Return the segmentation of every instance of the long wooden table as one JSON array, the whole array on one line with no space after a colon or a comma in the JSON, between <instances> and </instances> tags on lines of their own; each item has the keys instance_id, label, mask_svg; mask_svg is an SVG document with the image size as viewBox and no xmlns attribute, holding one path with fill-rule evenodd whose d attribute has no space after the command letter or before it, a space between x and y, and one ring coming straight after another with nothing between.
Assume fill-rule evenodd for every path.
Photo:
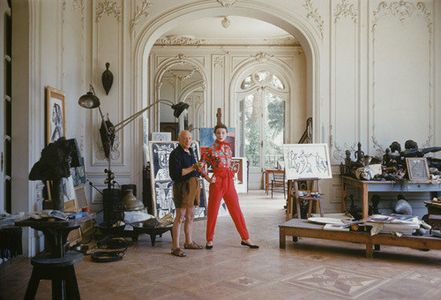
<instances>
[{"instance_id":1,"label":"long wooden table","mask_svg":"<svg viewBox=\"0 0 441 300\"><path fill-rule=\"evenodd\" d=\"M343 197L342 208L344 212L346 210L345 203L350 189L358 190L361 194L363 219L368 219L368 192L391 192L396 193L419 192L441 192L441 184L436 182L436 184L429 182L410 182L400 183L392 181L368 181L358 180L354 178L346 176L342 176L343 193Z\"/></svg>"},{"instance_id":2,"label":"long wooden table","mask_svg":"<svg viewBox=\"0 0 441 300\"><path fill-rule=\"evenodd\" d=\"M418 249L432 249L441 250L441 238L437 238L426 236L405 236L399 237L389 234L379 234L372 236L367 232L341 231L337 231L323 230L323 225L310 223L306 220L293 219L283 224L279 225L279 247L282 249L286 248L286 236L292 236L295 243L298 241L298 237L316 238L330 240L342 241L365 244L366 248L366 257L372 258L374 249L379 250L381 245L389 245L401 247L406 247Z\"/></svg>"}]
</instances>

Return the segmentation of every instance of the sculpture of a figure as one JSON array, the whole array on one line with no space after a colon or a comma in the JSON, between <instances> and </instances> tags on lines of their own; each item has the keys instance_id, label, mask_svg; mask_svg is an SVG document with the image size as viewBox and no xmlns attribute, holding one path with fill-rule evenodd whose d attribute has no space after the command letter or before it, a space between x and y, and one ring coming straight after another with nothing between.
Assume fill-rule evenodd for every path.
<instances>
[{"instance_id":1,"label":"sculpture of a figure","mask_svg":"<svg viewBox=\"0 0 441 300\"><path fill-rule=\"evenodd\" d=\"M361 162L362 158L364 157L364 153L361 149L361 144L362 143L358 142L357 147L357 151L354 152L354 156L355 156L357 162Z\"/></svg>"},{"instance_id":2,"label":"sculpture of a figure","mask_svg":"<svg viewBox=\"0 0 441 300\"><path fill-rule=\"evenodd\" d=\"M113 84L113 75L111 71L109 69L110 65L111 64L107 62L105 65L106 66L106 70L102 73L102 83L106 93L107 96Z\"/></svg>"},{"instance_id":3,"label":"sculpture of a figure","mask_svg":"<svg viewBox=\"0 0 441 300\"><path fill-rule=\"evenodd\" d=\"M426 154L432 152L436 152L441 151L441 147L430 147L418 149L418 145L415 141L411 140L407 140L405 143L405 150L401 152L401 156L406 157L422 157Z\"/></svg>"},{"instance_id":4,"label":"sculpture of a figure","mask_svg":"<svg viewBox=\"0 0 441 300\"><path fill-rule=\"evenodd\" d=\"M385 154L383 156L383 160L382 164L386 166L390 166L389 165L391 161L391 157L390 152L391 152L390 148L388 148L385 150Z\"/></svg>"}]
</instances>

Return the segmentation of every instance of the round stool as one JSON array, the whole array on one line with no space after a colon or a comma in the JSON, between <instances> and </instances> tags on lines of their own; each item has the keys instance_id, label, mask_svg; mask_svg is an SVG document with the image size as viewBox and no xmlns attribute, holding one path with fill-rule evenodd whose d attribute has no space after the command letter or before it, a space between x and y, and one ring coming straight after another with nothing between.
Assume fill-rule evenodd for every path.
<instances>
[{"instance_id":1,"label":"round stool","mask_svg":"<svg viewBox=\"0 0 441 300\"><path fill-rule=\"evenodd\" d=\"M58 258L48 258L41 256L36 256L31 259L31 263L33 266L32 274L28 284L25 296L25 299L34 299L38 288L39 282L42 279L52 280L52 299L80 299L80 296L75 272L74 265L75 263L82 260L83 256L81 253L73 252L68 252L64 257Z\"/></svg>"}]
</instances>

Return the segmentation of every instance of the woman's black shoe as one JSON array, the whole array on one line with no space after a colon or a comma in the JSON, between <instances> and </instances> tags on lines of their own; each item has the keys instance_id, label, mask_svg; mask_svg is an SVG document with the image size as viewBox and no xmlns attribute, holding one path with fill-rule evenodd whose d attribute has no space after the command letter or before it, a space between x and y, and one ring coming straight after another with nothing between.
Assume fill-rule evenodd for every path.
<instances>
[{"instance_id":1,"label":"woman's black shoe","mask_svg":"<svg viewBox=\"0 0 441 300\"><path fill-rule=\"evenodd\" d=\"M246 246L247 246L252 249L257 249L260 247L257 245L248 243L244 241L241 241L241 245Z\"/></svg>"},{"instance_id":2,"label":"woman's black shoe","mask_svg":"<svg viewBox=\"0 0 441 300\"><path fill-rule=\"evenodd\" d=\"M213 247L213 245L210 245L206 244L205 248L209 250L211 250Z\"/></svg>"}]
</instances>

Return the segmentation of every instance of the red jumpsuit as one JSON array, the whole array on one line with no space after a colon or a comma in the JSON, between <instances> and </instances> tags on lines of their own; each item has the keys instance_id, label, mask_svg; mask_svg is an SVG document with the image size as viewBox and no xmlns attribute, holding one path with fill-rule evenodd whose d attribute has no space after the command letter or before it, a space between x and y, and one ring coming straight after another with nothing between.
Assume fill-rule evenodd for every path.
<instances>
[{"instance_id":1,"label":"red jumpsuit","mask_svg":"<svg viewBox=\"0 0 441 300\"><path fill-rule=\"evenodd\" d=\"M211 184L209 189L208 212L207 217L206 240L209 241L213 241L216 222L221 200L223 198L227 206L229 212L240 235L243 240L249 240L249 235L244 218L239 205L238 197L233 180L233 172L231 168L232 152L228 142L220 142L216 140L215 142L202 157L203 161L212 166L216 182Z\"/></svg>"}]
</instances>

